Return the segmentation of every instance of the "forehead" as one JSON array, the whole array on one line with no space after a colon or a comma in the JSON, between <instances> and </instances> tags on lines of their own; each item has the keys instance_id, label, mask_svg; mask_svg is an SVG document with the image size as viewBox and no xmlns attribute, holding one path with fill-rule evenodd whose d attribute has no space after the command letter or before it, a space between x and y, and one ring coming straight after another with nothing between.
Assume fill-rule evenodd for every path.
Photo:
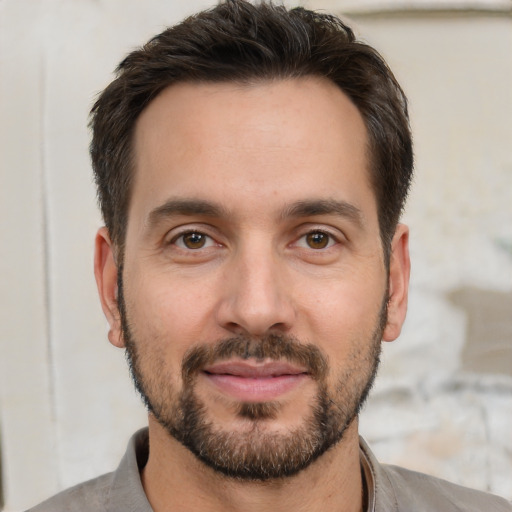
<instances>
[{"instance_id":1,"label":"forehead","mask_svg":"<svg viewBox=\"0 0 512 512\"><path fill-rule=\"evenodd\" d=\"M137 122L134 141L135 157L135 171L130 214L137 208L137 214L147 214L139 201L163 202L170 196L197 196L201 199L211 196L216 200L244 207L243 196L250 195L268 201L270 193L279 202L303 200L308 191L317 196L324 198L356 188L372 196L368 171L367 136L363 120L358 110L344 93L333 83L324 79L309 78L278 80L246 85L231 83L182 83L168 87L144 110Z\"/></svg>"}]
</instances>

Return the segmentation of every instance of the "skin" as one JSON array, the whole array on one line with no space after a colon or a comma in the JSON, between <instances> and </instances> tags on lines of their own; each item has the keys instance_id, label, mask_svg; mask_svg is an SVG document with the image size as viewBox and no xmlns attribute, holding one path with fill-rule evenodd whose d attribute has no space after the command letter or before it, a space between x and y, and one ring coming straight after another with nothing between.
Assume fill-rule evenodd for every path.
<instances>
[{"instance_id":1,"label":"skin","mask_svg":"<svg viewBox=\"0 0 512 512\"><path fill-rule=\"evenodd\" d=\"M269 333L288 334L320 348L330 361L327 382L331 391L335 389L337 376L352 363L363 362L389 285L388 315L382 338L390 342L399 335L406 311L409 274L408 229L399 224L393 240L389 271L385 268L375 197L369 182L366 129L358 110L335 85L317 77L248 84L177 84L166 89L140 114L135 133L135 177L129 211L123 277L127 315L142 356L141 364L148 374L157 367L165 372L170 389L181 390L181 362L188 349L198 343L210 343L239 334L257 337ZM341 441L304 470L292 477L263 483L231 480L208 468L166 432L150 414L150 456L141 479L154 511L175 510L241 511L262 510L362 510L362 485L359 466L357 419L352 422ZM103 309L110 325L109 340L117 347L124 347L117 303L117 268L114 248L104 227L96 237L95 273ZM274 397L280 405L277 416L260 427L265 431L284 434L302 424L308 413L317 385L307 377ZM232 405L238 398L202 375L195 389L218 428L242 433L251 431L251 420L236 417ZM208 201L218 212L176 211L176 200ZM182 233L192 231L207 235L205 246L198 249L187 248ZM326 247L312 247L308 232L328 234ZM301 204L339 205L335 210L319 212L296 207Z\"/></svg>"}]
</instances>

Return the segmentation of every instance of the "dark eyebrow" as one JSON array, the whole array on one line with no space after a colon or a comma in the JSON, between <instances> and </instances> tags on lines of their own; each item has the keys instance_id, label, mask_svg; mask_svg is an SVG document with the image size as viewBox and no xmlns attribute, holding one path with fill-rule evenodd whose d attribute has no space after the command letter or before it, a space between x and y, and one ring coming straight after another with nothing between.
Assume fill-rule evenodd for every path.
<instances>
[{"instance_id":1,"label":"dark eyebrow","mask_svg":"<svg viewBox=\"0 0 512 512\"><path fill-rule=\"evenodd\" d=\"M227 214L226 213L225 209L218 205L204 200L188 199L170 199L150 212L148 216L148 224L151 226L157 225L161 221L167 218L178 215L191 216L197 215L209 217L219 217Z\"/></svg>"},{"instance_id":2,"label":"dark eyebrow","mask_svg":"<svg viewBox=\"0 0 512 512\"><path fill-rule=\"evenodd\" d=\"M344 201L318 199L320 200L305 200L294 203L286 207L281 214L282 219L326 215L335 215L347 218L359 226L363 226L363 215L360 209L351 204ZM187 216L195 216L218 217L227 216L228 212L221 205L204 200L183 198L185 199L170 199L150 212L148 216L148 224L155 227L158 223L167 218L180 215Z\"/></svg>"},{"instance_id":3,"label":"dark eyebrow","mask_svg":"<svg viewBox=\"0 0 512 512\"><path fill-rule=\"evenodd\" d=\"M285 208L282 214L282 218L297 217L304 217L326 215L335 215L344 217L361 227L364 225L364 217L361 210L355 206L344 201L334 200L321 200L309 200L299 201Z\"/></svg>"}]
</instances>

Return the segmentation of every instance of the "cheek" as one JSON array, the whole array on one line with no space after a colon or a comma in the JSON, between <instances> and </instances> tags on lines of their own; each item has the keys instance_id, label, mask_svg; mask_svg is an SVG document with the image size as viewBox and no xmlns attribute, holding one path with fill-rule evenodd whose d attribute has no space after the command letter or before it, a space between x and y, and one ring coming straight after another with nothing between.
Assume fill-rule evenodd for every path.
<instances>
[{"instance_id":1,"label":"cheek","mask_svg":"<svg viewBox=\"0 0 512 512\"><path fill-rule=\"evenodd\" d=\"M352 351L354 344L369 343L380 321L380 315L385 293L385 286L381 284L376 286L373 284L383 280L375 277L371 279L365 279L358 282L347 279L327 283L321 287L310 287L308 293L301 297L300 309L307 324L304 328L310 341L316 344L330 357L345 357Z\"/></svg>"},{"instance_id":2,"label":"cheek","mask_svg":"<svg viewBox=\"0 0 512 512\"><path fill-rule=\"evenodd\" d=\"M208 295L197 289L194 293L177 283L170 283L161 275L153 278L146 272L142 278L135 277L129 281L131 286L125 286L125 295L127 315L133 335L140 349L166 361L173 369L180 366L184 355L191 346L200 343L204 343L205 322L208 317Z\"/></svg>"}]
</instances>

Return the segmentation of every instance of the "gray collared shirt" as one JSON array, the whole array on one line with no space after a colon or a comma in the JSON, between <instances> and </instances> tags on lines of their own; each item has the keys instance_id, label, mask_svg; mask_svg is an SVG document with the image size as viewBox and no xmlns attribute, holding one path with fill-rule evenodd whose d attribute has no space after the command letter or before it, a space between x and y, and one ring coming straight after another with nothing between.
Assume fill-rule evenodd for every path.
<instances>
[{"instance_id":1,"label":"gray collared shirt","mask_svg":"<svg viewBox=\"0 0 512 512\"><path fill-rule=\"evenodd\" d=\"M363 439L360 439L361 462L367 488L368 504L367 512L512 512L512 504L503 499L489 494L459 486L433 477L394 466L383 465L378 462ZM28 511L36 512L152 512L140 480L140 472L147 460L149 451L148 428L138 431L130 440L126 452L117 470L64 491Z\"/></svg>"}]
</instances>

